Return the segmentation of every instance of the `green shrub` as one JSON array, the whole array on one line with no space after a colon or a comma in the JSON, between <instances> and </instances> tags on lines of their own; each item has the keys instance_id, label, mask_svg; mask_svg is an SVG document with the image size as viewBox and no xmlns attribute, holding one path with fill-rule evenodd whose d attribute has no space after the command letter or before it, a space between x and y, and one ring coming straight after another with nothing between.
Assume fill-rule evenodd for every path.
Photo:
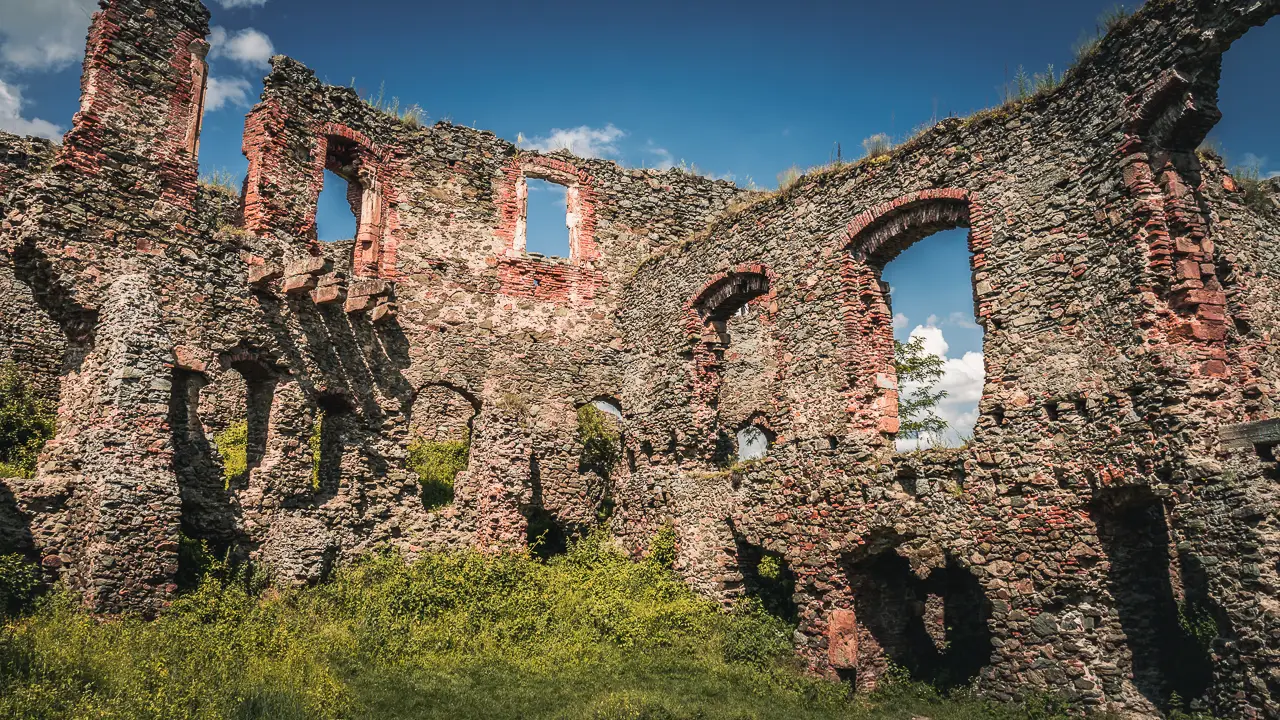
<instances>
[{"instance_id":1,"label":"green shrub","mask_svg":"<svg viewBox=\"0 0 1280 720\"><path fill-rule=\"evenodd\" d=\"M595 473L607 480L621 455L621 435L615 418L591 404L586 404L579 408L577 413L578 439L583 448L580 460L580 469Z\"/></svg>"},{"instance_id":2,"label":"green shrub","mask_svg":"<svg viewBox=\"0 0 1280 720\"><path fill-rule=\"evenodd\" d=\"M453 501L455 480L458 473L467 468L470 448L470 435L465 435L462 440L448 441L428 441L420 437L413 438L408 448L408 468L417 474L423 489L423 499L428 507L440 507Z\"/></svg>"},{"instance_id":3,"label":"green shrub","mask_svg":"<svg viewBox=\"0 0 1280 720\"><path fill-rule=\"evenodd\" d=\"M24 609L32 599L39 584L39 580L36 567L17 554L0 554L0 615L15 614Z\"/></svg>"},{"instance_id":4,"label":"green shrub","mask_svg":"<svg viewBox=\"0 0 1280 720\"><path fill-rule=\"evenodd\" d=\"M674 567L677 550L677 536L674 528L670 523L662 526L650 541L648 549L647 560L661 568L670 569Z\"/></svg>"},{"instance_id":5,"label":"green shrub","mask_svg":"<svg viewBox=\"0 0 1280 720\"><path fill-rule=\"evenodd\" d=\"M227 488L233 482L240 480L248 473L248 425L247 420L241 420L234 423L224 430L214 435L214 443L223 462L223 473Z\"/></svg>"},{"instance_id":6,"label":"green shrub","mask_svg":"<svg viewBox=\"0 0 1280 720\"><path fill-rule=\"evenodd\" d=\"M50 405L37 395L25 374L13 363L0 364L0 476L11 477L30 477L34 474L39 453L47 441L54 436L56 425L56 416Z\"/></svg>"}]
</instances>

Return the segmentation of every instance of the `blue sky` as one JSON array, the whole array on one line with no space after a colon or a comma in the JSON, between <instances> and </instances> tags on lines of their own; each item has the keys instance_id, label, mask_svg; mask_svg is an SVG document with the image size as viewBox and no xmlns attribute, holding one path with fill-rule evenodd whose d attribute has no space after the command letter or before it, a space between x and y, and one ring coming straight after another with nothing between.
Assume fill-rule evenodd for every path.
<instances>
[{"instance_id":1,"label":"blue sky","mask_svg":"<svg viewBox=\"0 0 1280 720\"><path fill-rule=\"evenodd\" d=\"M425 108L428 122L444 119L489 130L531 148L571 144L574 150L631 165L662 168L684 163L705 174L769 188L785 168L827 163L840 143L845 157L858 157L862 139L881 131L899 139L936 116L964 115L997 103L999 88L1022 64L1030 72L1070 65L1073 45L1113 0L903 0L891 3L866 1L660 0L481 1L465 3L428 3L404 0L212 0L213 24L220 28L211 62L212 94L202 137L201 167L243 177L246 163L240 151L244 115L255 98L271 51L294 56L331 84L354 85L365 95L384 94ZM0 0L0 129L53 136L66 129L78 104L79 62L93 0ZM981 351L981 332L974 327L964 233L947 233L920 243L886 269L903 338L918 327L935 329L950 362ZM1225 117L1213 134L1234 163L1256 162L1266 174L1280 171L1280 139L1273 122L1280 114L1279 21L1239 41L1226 56L1220 100ZM530 193L530 249L554 253L565 237L562 194L547 190ZM325 194L318 223L325 239L351 236L349 213L336 182Z\"/></svg>"}]
</instances>

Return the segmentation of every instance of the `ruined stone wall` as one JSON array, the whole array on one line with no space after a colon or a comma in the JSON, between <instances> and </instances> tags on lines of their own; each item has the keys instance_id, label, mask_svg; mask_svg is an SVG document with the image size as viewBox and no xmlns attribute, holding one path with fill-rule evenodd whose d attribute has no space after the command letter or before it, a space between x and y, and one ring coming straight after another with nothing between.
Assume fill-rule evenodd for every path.
<instances>
[{"instance_id":1,"label":"ruined stone wall","mask_svg":"<svg viewBox=\"0 0 1280 720\"><path fill-rule=\"evenodd\" d=\"M158 610L172 597L182 534L259 563L282 582L314 582L338 563L376 547L522 549L534 528L583 529L616 504L611 526L627 549L640 555L664 524L678 533L677 568L698 591L728 601L761 586L760 558L778 556L796 580L797 648L812 668L872 688L890 660L940 684L971 682L1002 700L1039 691L1062 693L1079 706L1154 713L1176 692L1232 717L1277 715L1274 456L1220 444L1219 429L1273 415L1277 215L1245 206L1237 183L1194 149L1215 122L1220 53L1249 28L1280 12L1276 1L1154 2L1109 37L1056 91L964 120L949 119L888 155L816 173L769 197L677 171L629 170L605 161L523 151L489 133L444 123L422 128L373 108L348 89L324 86L299 62L275 57L262 97L245 122L245 196L195 184L208 14L196 1L111 0L95 18L86 56L82 109L59 150L1 136L0 186L8 210L0 236L11 270L0 347L46 380L58 377L59 431L33 480L1 481L2 530L98 609ZM879 271L911 242L950 227L969 227L975 312L985 331L986 380L973 442L955 451L900 455L890 300ZM459 439L466 431L472 446L451 503L430 504L404 462L412 438ZM547 258L524 252L527 178L564 184L570 258ZM609 481L581 466L576 408L601 398L622 407L625 454ZM358 232L346 242L318 243L314 217L326 170L345 178ZM220 436L243 425L245 473L226 478ZM735 444L746 427L766 437L767 456L741 462Z\"/></svg>"}]
</instances>

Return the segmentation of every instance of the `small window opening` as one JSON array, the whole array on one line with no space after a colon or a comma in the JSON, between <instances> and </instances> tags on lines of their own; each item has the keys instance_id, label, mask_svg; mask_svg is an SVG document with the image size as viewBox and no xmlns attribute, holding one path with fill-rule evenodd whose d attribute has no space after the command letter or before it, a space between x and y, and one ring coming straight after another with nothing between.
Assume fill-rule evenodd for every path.
<instances>
[{"instance_id":1,"label":"small window opening","mask_svg":"<svg viewBox=\"0 0 1280 720\"><path fill-rule=\"evenodd\" d=\"M737 457L740 462L744 462L762 459L767 455L770 447L770 440L766 432L757 426L749 425L740 429L737 433Z\"/></svg>"},{"instance_id":2,"label":"small window opening","mask_svg":"<svg viewBox=\"0 0 1280 720\"><path fill-rule=\"evenodd\" d=\"M324 184L319 197L316 220L317 234L318 239L323 242L332 242L346 240L353 240L356 236L359 212L359 203L361 191L358 183L350 182L331 170L324 170Z\"/></svg>"},{"instance_id":3,"label":"small window opening","mask_svg":"<svg viewBox=\"0 0 1280 720\"><path fill-rule=\"evenodd\" d=\"M325 395L319 399L318 406L313 422L312 432L308 440L313 462L312 485L315 490L327 495L335 495L341 482L342 463L347 445L352 416L352 406L346 398L338 395Z\"/></svg>"},{"instance_id":4,"label":"small window opening","mask_svg":"<svg viewBox=\"0 0 1280 720\"><path fill-rule=\"evenodd\" d=\"M524 249L526 253L569 259L571 255L568 209L568 187L545 180L525 178L526 187L525 210L525 242Z\"/></svg>"}]
</instances>

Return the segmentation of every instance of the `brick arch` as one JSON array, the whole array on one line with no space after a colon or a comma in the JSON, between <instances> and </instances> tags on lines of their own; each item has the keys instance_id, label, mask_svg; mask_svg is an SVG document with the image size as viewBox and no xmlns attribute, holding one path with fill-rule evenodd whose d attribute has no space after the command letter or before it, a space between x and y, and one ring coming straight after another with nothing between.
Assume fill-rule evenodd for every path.
<instances>
[{"instance_id":1,"label":"brick arch","mask_svg":"<svg viewBox=\"0 0 1280 720\"><path fill-rule=\"evenodd\" d=\"M975 313L980 322L991 314L989 285L976 279L986 265L986 252L991 247L994 228L992 220L973 192L957 188L935 188L910 193L857 214L839 240L843 257L841 264L845 324L844 361L849 382L849 405L853 431L879 432L888 439L898 432L898 389L893 357L892 313L879 275L884 266L912 244L938 232L961 227L968 227L971 269L975 276Z\"/></svg>"},{"instance_id":2,"label":"brick arch","mask_svg":"<svg viewBox=\"0 0 1280 720\"><path fill-rule=\"evenodd\" d=\"M693 345L691 366L693 393L691 405L700 444L707 453L713 451L716 437L717 402L722 381L723 355L729 341L724 325L732 315L748 303L755 302L763 308L762 323L771 324L776 310L775 272L763 264L747 263L713 275L685 304L685 330Z\"/></svg>"}]
</instances>

